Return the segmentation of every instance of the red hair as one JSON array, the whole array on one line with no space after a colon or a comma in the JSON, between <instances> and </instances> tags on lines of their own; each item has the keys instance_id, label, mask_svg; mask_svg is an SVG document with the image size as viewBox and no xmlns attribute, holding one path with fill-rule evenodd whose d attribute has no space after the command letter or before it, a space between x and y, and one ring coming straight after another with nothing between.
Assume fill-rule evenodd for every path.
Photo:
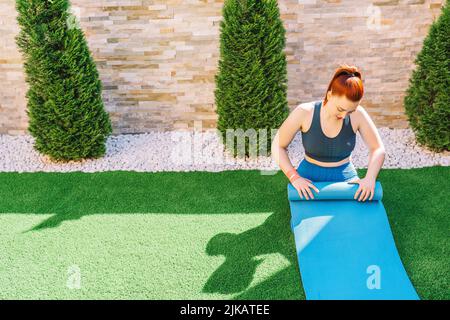
<instances>
[{"instance_id":1,"label":"red hair","mask_svg":"<svg viewBox=\"0 0 450 320\"><path fill-rule=\"evenodd\" d=\"M357 67L343 64L337 68L325 94L324 103L325 105L327 102L327 92L331 90L333 95L337 95L340 96L344 95L350 100L354 102L360 101L364 93L364 88L360 72Z\"/></svg>"}]
</instances>

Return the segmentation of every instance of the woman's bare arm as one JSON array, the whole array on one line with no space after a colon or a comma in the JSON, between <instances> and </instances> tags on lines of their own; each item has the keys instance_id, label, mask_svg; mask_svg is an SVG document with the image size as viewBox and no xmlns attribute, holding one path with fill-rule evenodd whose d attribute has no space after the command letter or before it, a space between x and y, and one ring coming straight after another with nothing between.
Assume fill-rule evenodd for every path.
<instances>
[{"instance_id":1,"label":"woman's bare arm","mask_svg":"<svg viewBox=\"0 0 450 320\"><path fill-rule=\"evenodd\" d=\"M301 124L303 120L307 114L307 103L303 103L305 104L301 104L294 109L285 120L278 130L272 142L271 149L272 157L276 162L282 171L287 175L288 171L294 168L289 159L287 152L287 148L295 136L297 132L301 129Z\"/></svg>"},{"instance_id":2,"label":"woman's bare arm","mask_svg":"<svg viewBox=\"0 0 450 320\"><path fill-rule=\"evenodd\" d=\"M375 180L384 162L385 156L385 148L375 125L366 111L362 106L358 106L360 119L359 122L359 127L358 129L360 133L362 138L369 150L369 163L367 172L365 176Z\"/></svg>"}]
</instances>

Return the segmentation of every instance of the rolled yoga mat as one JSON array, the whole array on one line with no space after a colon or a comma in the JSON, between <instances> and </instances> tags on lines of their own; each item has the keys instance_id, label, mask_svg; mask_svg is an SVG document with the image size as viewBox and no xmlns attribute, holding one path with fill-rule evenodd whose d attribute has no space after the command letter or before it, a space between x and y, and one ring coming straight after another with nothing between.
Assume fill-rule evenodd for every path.
<instances>
[{"instance_id":1,"label":"rolled yoga mat","mask_svg":"<svg viewBox=\"0 0 450 320\"><path fill-rule=\"evenodd\" d=\"M288 196L291 212L291 228L295 237L295 243L303 286L307 300L418 300L419 298L405 270L397 251L385 209L382 202L382 188L380 182L376 181L373 199L359 202L353 198L360 185L346 182L313 182L320 192L312 191L315 199L301 199L297 190L289 182L288 187Z\"/></svg>"}]
</instances>

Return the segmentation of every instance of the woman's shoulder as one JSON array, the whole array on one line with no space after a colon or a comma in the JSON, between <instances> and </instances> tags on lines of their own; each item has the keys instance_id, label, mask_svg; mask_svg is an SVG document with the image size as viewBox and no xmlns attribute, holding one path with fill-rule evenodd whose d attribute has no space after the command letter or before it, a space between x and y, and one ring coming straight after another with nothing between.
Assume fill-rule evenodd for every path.
<instances>
[{"instance_id":1,"label":"woman's shoulder","mask_svg":"<svg viewBox=\"0 0 450 320\"><path fill-rule=\"evenodd\" d=\"M304 112L311 112L314 108L317 101L312 101L308 102L301 103L295 108L298 109L299 109Z\"/></svg>"},{"instance_id":2,"label":"woman's shoulder","mask_svg":"<svg viewBox=\"0 0 450 320\"><path fill-rule=\"evenodd\" d=\"M353 130L356 133L359 129L361 125L361 123L367 122L367 118L369 118L369 116L367 112L363 107L362 105L358 105L354 112L350 114L350 119L352 124Z\"/></svg>"},{"instance_id":3,"label":"woman's shoulder","mask_svg":"<svg viewBox=\"0 0 450 320\"><path fill-rule=\"evenodd\" d=\"M318 101L311 101L309 102L305 102L300 104L295 108L295 112L298 116L299 129L303 132L307 131L308 130L304 128L309 128L311 124L313 112L314 112L315 105Z\"/></svg>"}]
</instances>

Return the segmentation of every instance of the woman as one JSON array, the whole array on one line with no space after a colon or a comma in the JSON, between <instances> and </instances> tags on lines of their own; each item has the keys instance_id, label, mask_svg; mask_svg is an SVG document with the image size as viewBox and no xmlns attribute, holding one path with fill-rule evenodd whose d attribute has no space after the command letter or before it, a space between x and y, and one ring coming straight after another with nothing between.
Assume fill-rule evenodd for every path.
<instances>
[{"instance_id":1,"label":"woman","mask_svg":"<svg viewBox=\"0 0 450 320\"><path fill-rule=\"evenodd\" d=\"M359 201L364 201L370 196L369 200L373 199L376 178L385 158L385 149L377 130L369 115L359 103L362 98L364 92L361 74L355 66L341 65L336 70L326 92L325 99L301 104L294 109L283 123L276 134L271 147L272 156L298 192L301 198L314 198L311 188L319 192L311 181L347 181L351 183L358 183L359 187L354 196ZM350 157L355 145L357 131L359 131L362 138L370 151L368 168L366 176L360 180ZM300 163L296 170L291 164L286 149L298 131L301 130L303 144L305 151L305 157Z\"/></svg>"}]
</instances>

